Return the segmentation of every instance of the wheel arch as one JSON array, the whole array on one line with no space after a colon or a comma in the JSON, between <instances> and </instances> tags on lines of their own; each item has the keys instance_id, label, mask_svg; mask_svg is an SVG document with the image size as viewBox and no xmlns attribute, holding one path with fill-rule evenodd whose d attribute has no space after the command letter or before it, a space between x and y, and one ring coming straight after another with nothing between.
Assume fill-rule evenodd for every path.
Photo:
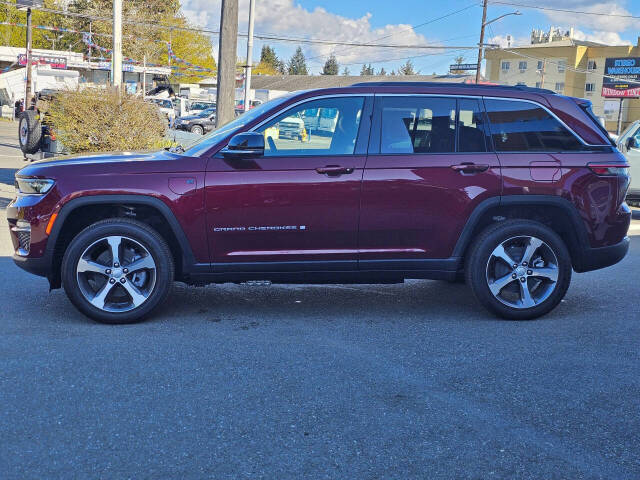
<instances>
[{"instance_id":1,"label":"wheel arch","mask_svg":"<svg viewBox=\"0 0 640 480\"><path fill-rule=\"evenodd\" d=\"M584 223L576 207L568 200L560 197L549 195L512 195L514 196L493 197L485 200L476 207L468 219L454 248L453 256L461 258L465 257L469 247L476 236L489 225L508 219L522 219L535 220L548 226L558 233L567 246L571 255L572 265L576 271L582 271L583 259L583 252L589 247L589 241Z\"/></svg>"},{"instance_id":2,"label":"wheel arch","mask_svg":"<svg viewBox=\"0 0 640 480\"><path fill-rule=\"evenodd\" d=\"M184 277L196 262L187 237L172 211L163 201L155 197L144 195L92 195L73 199L63 205L59 212L50 234L45 254L50 260L50 267L48 277L51 288L59 288L61 284L60 269L63 256L69 242L83 229L99 220L106 218L134 218L147 224L159 232L168 243L174 258L176 280Z\"/></svg>"}]
</instances>

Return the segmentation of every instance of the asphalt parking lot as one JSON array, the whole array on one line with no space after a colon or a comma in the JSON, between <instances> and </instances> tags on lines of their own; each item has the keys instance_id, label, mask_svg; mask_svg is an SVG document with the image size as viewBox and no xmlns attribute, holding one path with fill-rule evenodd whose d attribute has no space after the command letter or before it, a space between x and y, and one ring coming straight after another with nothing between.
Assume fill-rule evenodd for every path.
<instances>
[{"instance_id":1,"label":"asphalt parking lot","mask_svg":"<svg viewBox=\"0 0 640 480\"><path fill-rule=\"evenodd\" d=\"M586 274L576 274L564 302L547 317L531 322L506 322L491 317L473 300L466 286L433 281L414 281L399 285L275 286L268 287L231 285L190 288L177 283L168 304L154 319L139 325L109 326L94 324L76 311L60 290L49 292L46 280L28 275L13 265L7 229L0 226L0 479L91 478L340 479L435 478L640 479L640 212L636 210L629 256L617 266ZM12 194L13 172L21 165L9 124L0 123L0 218Z\"/></svg>"}]
</instances>

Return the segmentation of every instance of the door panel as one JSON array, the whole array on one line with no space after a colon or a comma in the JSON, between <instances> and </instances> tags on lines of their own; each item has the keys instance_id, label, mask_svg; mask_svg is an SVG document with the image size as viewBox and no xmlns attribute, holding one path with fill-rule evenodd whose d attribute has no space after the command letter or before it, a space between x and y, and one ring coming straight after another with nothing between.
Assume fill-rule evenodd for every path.
<instances>
[{"instance_id":1,"label":"door panel","mask_svg":"<svg viewBox=\"0 0 640 480\"><path fill-rule=\"evenodd\" d=\"M496 155L492 153L472 154L453 154L418 155L413 157L387 156L369 157L363 180L362 207L360 226L360 260L390 259L439 259L451 256L455 244L474 208L484 199L499 195L501 186L500 168ZM486 171L474 174L466 174L450 168L468 161L489 166Z\"/></svg>"},{"instance_id":2,"label":"door panel","mask_svg":"<svg viewBox=\"0 0 640 480\"><path fill-rule=\"evenodd\" d=\"M209 243L215 271L251 270L256 271L279 271L283 269L314 270L356 269L357 261L357 234L362 175L366 157L364 153L368 139L370 125L367 113L372 107L372 99L366 100L361 96L340 96L308 101L289 109L254 130L264 134L266 142L264 157L245 159L214 158L209 162L206 177L206 201ZM330 130L318 134L304 121L323 108L337 111L337 120Z\"/></svg>"},{"instance_id":3,"label":"door panel","mask_svg":"<svg viewBox=\"0 0 640 480\"><path fill-rule=\"evenodd\" d=\"M370 150L363 179L359 243L360 247L360 268L400 268L401 263L382 260L396 260L444 259L450 257L467 220L476 206L486 198L499 196L501 191L501 174L498 159L495 153L488 152L484 112L479 100L428 96L376 96ZM404 268L420 268L420 263L408 262Z\"/></svg>"}]
</instances>

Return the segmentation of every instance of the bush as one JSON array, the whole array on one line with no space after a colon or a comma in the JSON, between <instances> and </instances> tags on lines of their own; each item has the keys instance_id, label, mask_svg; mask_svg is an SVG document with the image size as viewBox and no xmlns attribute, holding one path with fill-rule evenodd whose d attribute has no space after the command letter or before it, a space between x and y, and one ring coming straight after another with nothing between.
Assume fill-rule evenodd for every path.
<instances>
[{"instance_id":1,"label":"bush","mask_svg":"<svg viewBox=\"0 0 640 480\"><path fill-rule=\"evenodd\" d=\"M86 152L124 151L149 149L161 145L167 125L166 121L154 105L144 101L139 97L119 93L114 89L84 88L78 90L61 92L55 95L53 99L40 109L45 111L46 121L53 129L67 151L71 153Z\"/></svg>"}]
</instances>

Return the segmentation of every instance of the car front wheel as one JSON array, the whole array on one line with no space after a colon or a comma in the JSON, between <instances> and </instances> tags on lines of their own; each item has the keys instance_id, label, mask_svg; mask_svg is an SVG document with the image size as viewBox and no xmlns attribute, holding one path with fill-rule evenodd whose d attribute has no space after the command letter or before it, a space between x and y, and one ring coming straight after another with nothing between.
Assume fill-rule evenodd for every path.
<instances>
[{"instance_id":1,"label":"car front wheel","mask_svg":"<svg viewBox=\"0 0 640 480\"><path fill-rule=\"evenodd\" d=\"M517 320L533 319L542 316L555 308L565 295L570 282L572 269L570 255L562 239L550 228L540 223L527 220L510 220L488 227L479 237L469 252L465 270L466 280L478 300L490 311L503 318Z\"/></svg>"},{"instance_id":2,"label":"car front wheel","mask_svg":"<svg viewBox=\"0 0 640 480\"><path fill-rule=\"evenodd\" d=\"M201 135L205 133L204 132L203 127L199 125L196 125L190 128L192 129L190 130L192 133Z\"/></svg>"},{"instance_id":3,"label":"car front wheel","mask_svg":"<svg viewBox=\"0 0 640 480\"><path fill-rule=\"evenodd\" d=\"M73 239L65 253L62 264L62 282L69 299L83 313L96 321L112 324L130 323L142 320L160 305L168 295L173 278L174 268L171 253L166 243L158 233L145 224L134 220L117 218L100 221L86 228Z\"/></svg>"}]
</instances>

